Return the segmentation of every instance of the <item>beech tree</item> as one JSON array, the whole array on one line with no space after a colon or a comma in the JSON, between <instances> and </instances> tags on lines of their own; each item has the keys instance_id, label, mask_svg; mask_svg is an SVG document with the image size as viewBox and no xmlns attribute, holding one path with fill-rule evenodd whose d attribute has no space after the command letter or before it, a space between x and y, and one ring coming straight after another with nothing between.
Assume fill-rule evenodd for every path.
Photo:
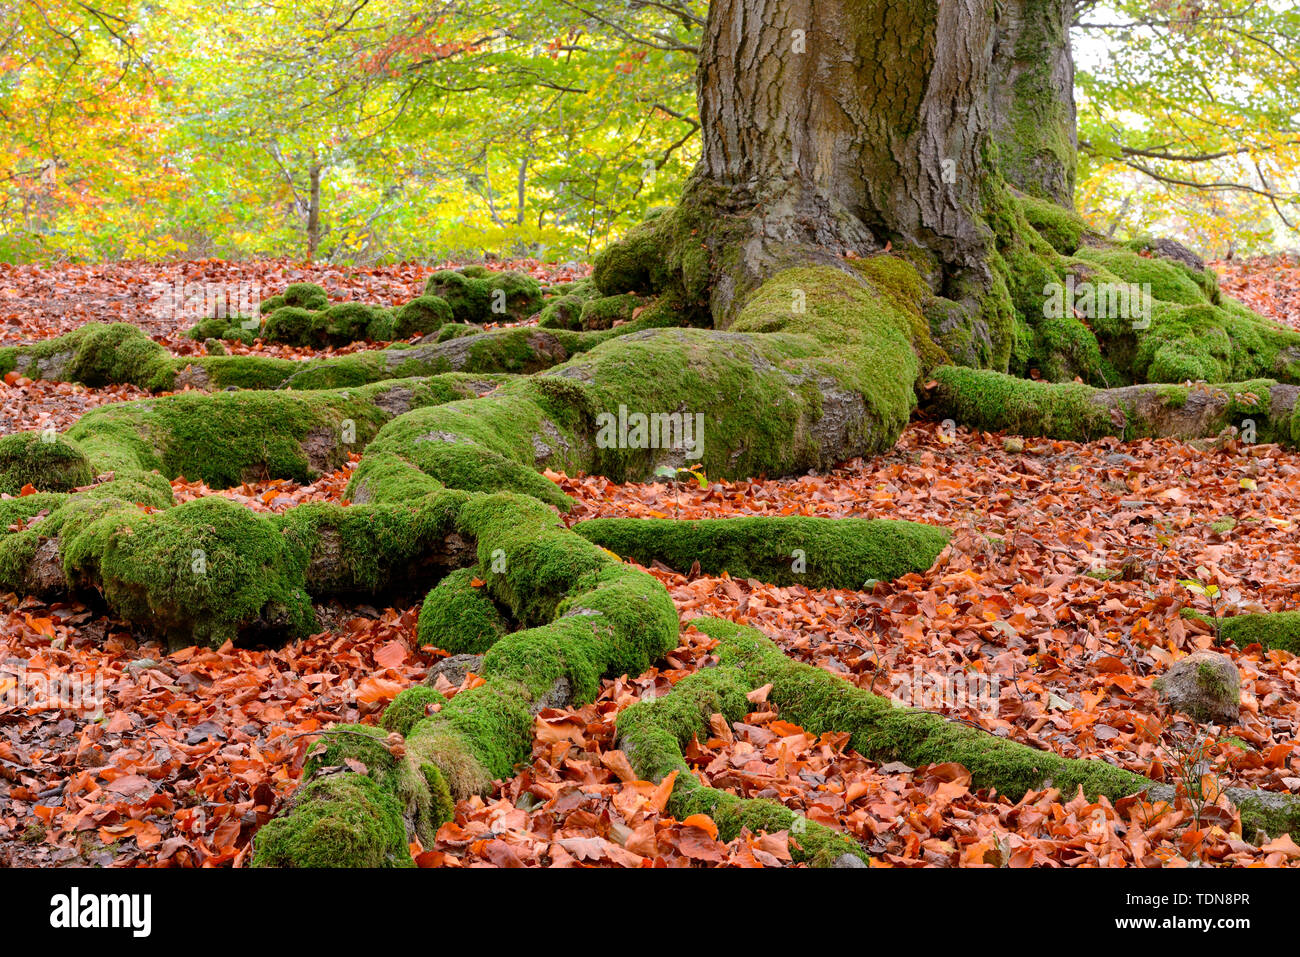
<instances>
[{"instance_id":1,"label":"beech tree","mask_svg":"<svg viewBox=\"0 0 1300 957\"><path fill-rule=\"evenodd\" d=\"M1119 245L1091 231L1070 208L1076 157L1068 0L716 0L709 10L698 76L704 153L678 204L647 220L598 257L592 280L566 288L542 310L539 325L483 330L493 301L535 302L541 291L478 267L431 275L426 293L457 321L430 318L420 342L298 363L249 355L177 359L135 330L86 326L67 337L0 352L0 371L167 390L237 388L207 396L187 392L91 411L55 443L27 435L12 455L45 464L46 478L13 472L11 482L46 492L8 502L0 555L0 588L46 596L94 586L118 615L182 642L312 634L314 597L406 590L425 593L416 638L453 654L434 670L483 678L448 699L426 685L401 692L375 726L334 727L311 749L293 802L256 834L256 865L411 865L410 838L429 842L458 800L485 793L529 756L540 710L594 699L601 678L643 673L678 644L678 613L662 584L618 556L750 569L770 581L784 580L791 556L820 583L847 588L929 569L949 537L945 529L905 522L846 524L788 517L756 523L560 523L571 502L543 473L550 469L636 480L691 466L713 477L790 476L892 448L920 402L959 424L1071 439L1162 435L1213 438L1241 427L1260 440L1300 443L1300 337L1221 295L1214 276L1188 249L1159 238ZM845 731L863 756L911 765L960 761L978 787L1015 799L1049 781L1063 792L1118 799L1159 785L1102 761L1067 759L892 703L819 669L795 663L755 630L704 620L719 662L619 714L619 743L639 777L671 784L672 814L709 813L722 832L793 829L797 861L854 867L868 856L855 842L777 805L703 786L681 752L716 712L739 721L758 687L787 719L814 733ZM153 470L230 487L247 471L306 479L362 449L343 506L308 504L266 517L214 496L174 507ZM266 324L337 339L394 324L392 316L324 304L325 293L294 284ZM602 440L597 423L628 420L628 413L704 424L684 442ZM1288 796L1234 792L1246 833L1300 827L1300 809ZM175 554L201 556L203 572L174 571ZM115 481L79 493L82 478L113 470Z\"/></svg>"}]
</instances>

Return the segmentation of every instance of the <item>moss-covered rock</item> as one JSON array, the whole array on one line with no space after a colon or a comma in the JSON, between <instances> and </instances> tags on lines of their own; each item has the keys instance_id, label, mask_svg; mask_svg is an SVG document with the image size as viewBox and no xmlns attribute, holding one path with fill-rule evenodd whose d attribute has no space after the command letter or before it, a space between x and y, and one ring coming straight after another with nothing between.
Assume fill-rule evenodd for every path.
<instances>
[{"instance_id":1,"label":"moss-covered rock","mask_svg":"<svg viewBox=\"0 0 1300 957\"><path fill-rule=\"evenodd\" d=\"M92 483L95 474L85 453L76 443L51 431L14 433L0 438L0 494L16 495L27 485L44 492L64 492Z\"/></svg>"},{"instance_id":2,"label":"moss-covered rock","mask_svg":"<svg viewBox=\"0 0 1300 957\"><path fill-rule=\"evenodd\" d=\"M116 513L99 520L105 527L86 530L85 535L100 538L98 554L85 556L95 561L100 588L114 611L178 646L198 641L216 648L225 641L267 633L306 637L317 623L305 588L304 563L270 521L227 499L209 496L151 514L124 515Z\"/></svg>"},{"instance_id":3,"label":"moss-covered rock","mask_svg":"<svg viewBox=\"0 0 1300 957\"><path fill-rule=\"evenodd\" d=\"M305 345L311 342L313 323L316 313L310 310L299 307L285 305L268 314L263 332L264 338L268 341L299 345Z\"/></svg>"},{"instance_id":4,"label":"moss-covered rock","mask_svg":"<svg viewBox=\"0 0 1300 957\"><path fill-rule=\"evenodd\" d=\"M445 270L433 273L426 281L424 293L447 301L456 322L481 324L527 318L542 307L542 291L540 283L531 277L516 271L491 272L475 270L473 275L466 272L467 267L459 271Z\"/></svg>"},{"instance_id":5,"label":"moss-covered rock","mask_svg":"<svg viewBox=\"0 0 1300 957\"><path fill-rule=\"evenodd\" d=\"M391 314L381 308L360 303L339 303L313 315L310 331L311 340L319 343L340 346L369 338L372 329L382 336L386 334L391 339L393 330Z\"/></svg>"},{"instance_id":6,"label":"moss-covered rock","mask_svg":"<svg viewBox=\"0 0 1300 957\"><path fill-rule=\"evenodd\" d=\"M867 581L888 581L910 573L922 573L930 568L950 538L947 529L894 520L829 519L790 516L784 517L744 517L691 521L648 519L596 519L576 524L573 530L592 542L648 567L655 560L683 572L698 562L701 572L715 576L725 571L735 578L751 578L777 585L803 584L809 587L861 589Z\"/></svg>"},{"instance_id":7,"label":"moss-covered rock","mask_svg":"<svg viewBox=\"0 0 1300 957\"><path fill-rule=\"evenodd\" d=\"M538 324L541 328L572 330L582 329L581 316L586 301L576 296L565 295L553 299L546 303L541 312Z\"/></svg>"},{"instance_id":8,"label":"moss-covered rock","mask_svg":"<svg viewBox=\"0 0 1300 957\"><path fill-rule=\"evenodd\" d=\"M152 340L135 326L124 323L88 323L62 336L27 346L0 348L0 376L14 370L32 379L77 382L94 387L118 384L129 384L151 390L170 389L174 377L173 361L165 348Z\"/></svg>"}]
</instances>

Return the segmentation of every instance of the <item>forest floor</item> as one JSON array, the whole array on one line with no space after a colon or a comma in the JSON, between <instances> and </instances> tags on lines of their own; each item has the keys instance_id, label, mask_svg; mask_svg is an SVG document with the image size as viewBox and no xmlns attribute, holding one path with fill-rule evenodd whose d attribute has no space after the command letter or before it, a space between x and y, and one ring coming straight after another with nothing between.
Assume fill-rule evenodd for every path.
<instances>
[{"instance_id":1,"label":"forest floor","mask_svg":"<svg viewBox=\"0 0 1300 957\"><path fill-rule=\"evenodd\" d=\"M1231 785L1300 793L1300 659L1280 651L1227 648L1243 679L1240 725L1210 728L1208 738L1162 709L1151 683L1178 656L1215 645L1213 628L1181 614L1300 609L1300 455L1269 445L1231 445L1209 454L1177 441L1019 441L917 421L887 456L844 463L830 475L689 485L616 484L599 477L549 475L579 503L566 522L601 516L704 518L746 514L908 518L951 527L955 538L932 570L862 592L783 587L658 567L649 570L669 588L683 622L707 614L755 625L797 659L819 665L868 688L1068 757L1097 757L1164 781L1192 774L1211 792ZM373 722L396 693L422 679L442 653L415 645L417 607L323 606L321 634L278 649L189 649L169 654L94 609L0 595L0 682L60 671L102 680L102 713L0 707L0 865L214 866L246 863L253 834L294 789L314 734L334 722ZM687 761L707 783L750 797L767 797L860 839L878 864L901 866L1098 866L1279 865L1300 863L1300 847L1287 836L1256 847L1228 806L1087 800L1049 790L1014 801L971 789L961 766L877 765L847 749L847 734L806 734L757 695L746 722L713 721L712 737L689 748ZM688 627L663 669L606 682L596 703L538 715L532 763L486 798L462 801L431 847L413 848L420 866L787 866L795 834L747 834L723 844L709 818L674 820L663 811L669 787L638 781L613 740L617 712L709 662L711 640ZM271 291L303 278L322 283L334 298L398 304L417 294L429 269L406 265L372 270L212 262L161 266L0 267L0 345L45 338L92 320L135 322L180 356L203 349L149 309L150 281L257 281ZM12 378L0 385L0 432L68 426L89 407L143 396L132 388L96 389ZM1218 264L1225 290L1272 317L1300 328L1300 262L1279 259ZM308 500L342 501L352 464L307 486L275 480L218 492L180 478L172 484L179 499L219 493L257 510L278 511ZM1179 583L1191 579L1220 586L1215 609ZM569 279L581 270L522 263L541 278Z\"/></svg>"}]
</instances>

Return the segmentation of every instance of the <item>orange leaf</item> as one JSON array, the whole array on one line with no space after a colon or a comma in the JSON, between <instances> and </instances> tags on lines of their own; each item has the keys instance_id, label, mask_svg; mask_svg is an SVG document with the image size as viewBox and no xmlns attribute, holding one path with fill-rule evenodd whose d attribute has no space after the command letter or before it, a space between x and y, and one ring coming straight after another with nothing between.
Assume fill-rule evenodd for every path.
<instances>
[{"instance_id":1,"label":"orange leaf","mask_svg":"<svg viewBox=\"0 0 1300 957\"><path fill-rule=\"evenodd\" d=\"M679 771L674 770L661 781L649 801L649 805L662 814L672 792Z\"/></svg>"},{"instance_id":2,"label":"orange leaf","mask_svg":"<svg viewBox=\"0 0 1300 957\"><path fill-rule=\"evenodd\" d=\"M374 657L376 663L385 668L395 668L404 662L408 654L407 645L402 641L394 639L386 643L375 652Z\"/></svg>"},{"instance_id":3,"label":"orange leaf","mask_svg":"<svg viewBox=\"0 0 1300 957\"><path fill-rule=\"evenodd\" d=\"M356 696L358 702L369 703L390 700L403 690L403 683L394 680L375 677L367 677L358 686Z\"/></svg>"},{"instance_id":4,"label":"orange leaf","mask_svg":"<svg viewBox=\"0 0 1300 957\"><path fill-rule=\"evenodd\" d=\"M691 827L697 827L709 834L710 839L716 840L718 833L717 825L708 815L700 814L693 814L687 818L682 822L684 826Z\"/></svg>"},{"instance_id":5,"label":"orange leaf","mask_svg":"<svg viewBox=\"0 0 1300 957\"><path fill-rule=\"evenodd\" d=\"M1278 838L1262 847L1262 851L1268 853L1279 852L1290 858L1300 858L1300 849L1291 838L1289 833L1284 833Z\"/></svg>"}]
</instances>

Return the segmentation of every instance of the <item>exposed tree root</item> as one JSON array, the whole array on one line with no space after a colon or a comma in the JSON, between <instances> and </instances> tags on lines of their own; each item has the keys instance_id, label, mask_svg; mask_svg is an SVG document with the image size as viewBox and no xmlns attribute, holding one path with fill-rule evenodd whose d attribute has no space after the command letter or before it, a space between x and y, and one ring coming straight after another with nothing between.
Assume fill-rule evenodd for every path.
<instances>
[{"instance_id":1,"label":"exposed tree root","mask_svg":"<svg viewBox=\"0 0 1300 957\"><path fill-rule=\"evenodd\" d=\"M1294 448L1300 440L1300 421L1296 420L1300 387L1264 379L1218 385L1142 385L1100 390L1082 384L1034 382L990 371L947 366L933 372L936 387L930 401L932 414L980 429L1079 441L1110 435L1126 439L1157 437L1189 440L1216 437L1226 429L1246 431L1253 441L1272 441Z\"/></svg>"},{"instance_id":2,"label":"exposed tree root","mask_svg":"<svg viewBox=\"0 0 1300 957\"><path fill-rule=\"evenodd\" d=\"M481 669L484 684L456 695L435 714L417 719L407 732L402 760L419 769L419 775L393 774L391 762L361 760L369 775L391 800L369 806L386 821L378 833L386 835L399 825L424 836L450 815L449 800L479 794L529 756L534 716L543 708L593 700L603 675L640 674L677 643L676 612L665 590L652 577L618 561L560 525L547 507L526 498L506 495L461 496L457 527L477 541L479 567L491 569L483 586L524 628L497 640L484 657ZM361 813L331 791L309 792L258 836L254 864L359 866L374 861L375 851L345 840L332 845L335 855L323 861L315 836L322 828L344 830ZM427 696L429 688L408 689L390 707L406 713L411 696ZM355 748L353 739L333 740L329 747ZM342 766L342 750L325 759Z\"/></svg>"},{"instance_id":3,"label":"exposed tree root","mask_svg":"<svg viewBox=\"0 0 1300 957\"><path fill-rule=\"evenodd\" d=\"M889 700L867 692L822 669L793 661L757 630L719 619L699 619L692 623L699 630L719 640L718 655L722 665L738 667L753 686L773 684L769 697L784 718L813 733L848 732L852 748L865 757L882 762L901 761L913 766L950 762L960 763L971 773L973 786L1017 799L1029 791L1053 787L1070 796L1080 789L1092 801L1102 795L1113 801L1145 790L1162 800L1173 797L1170 791L1147 778L1100 761L1067 758L1004 739L934 714L895 706ZM1300 829L1300 800L1286 794L1235 789L1232 798L1241 813L1243 835L1252 836L1260 829L1271 836Z\"/></svg>"},{"instance_id":4,"label":"exposed tree root","mask_svg":"<svg viewBox=\"0 0 1300 957\"><path fill-rule=\"evenodd\" d=\"M802 584L812 588L862 589L868 581L890 581L910 573L920 573L930 568L950 538L945 529L908 522L883 520L829 519L786 516L684 521L649 519L596 519L576 524L572 529L588 540L648 567L655 560L683 573L697 564L704 574L715 576L725 571L735 578L752 578L775 585Z\"/></svg>"},{"instance_id":5,"label":"exposed tree root","mask_svg":"<svg viewBox=\"0 0 1300 957\"><path fill-rule=\"evenodd\" d=\"M1240 615L1221 619L1218 626L1220 638L1232 642L1243 649L1257 643L1266 650L1277 649L1300 655L1300 610L1272 613Z\"/></svg>"}]
</instances>

